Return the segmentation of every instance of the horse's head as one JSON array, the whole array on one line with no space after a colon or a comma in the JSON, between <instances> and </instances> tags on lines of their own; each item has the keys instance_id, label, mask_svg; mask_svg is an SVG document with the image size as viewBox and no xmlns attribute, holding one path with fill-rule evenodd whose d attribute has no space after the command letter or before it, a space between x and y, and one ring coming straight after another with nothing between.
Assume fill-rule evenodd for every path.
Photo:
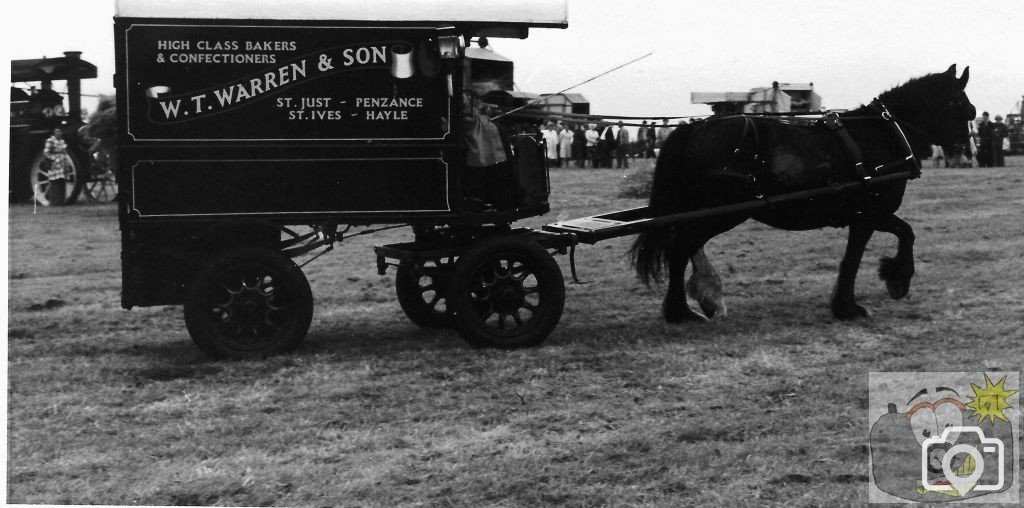
<instances>
[{"instance_id":1,"label":"horse's head","mask_svg":"<svg viewBox=\"0 0 1024 508\"><path fill-rule=\"evenodd\" d=\"M969 79L969 67L965 68L961 76L957 77L955 63L944 72L927 75L910 81L881 95L880 98L898 119L902 120L908 135L934 145L947 146L965 143L969 135L968 123L976 118L976 109L965 94L965 88Z\"/></svg>"},{"instance_id":2,"label":"horse's head","mask_svg":"<svg viewBox=\"0 0 1024 508\"><path fill-rule=\"evenodd\" d=\"M956 72L956 65L952 64L945 73L940 74L941 80L939 86L940 94L935 104L938 110L936 121L940 145L965 143L969 135L968 123L976 118L976 108L970 101L965 91L969 76L969 66L964 68L962 75L957 79Z\"/></svg>"}]
</instances>

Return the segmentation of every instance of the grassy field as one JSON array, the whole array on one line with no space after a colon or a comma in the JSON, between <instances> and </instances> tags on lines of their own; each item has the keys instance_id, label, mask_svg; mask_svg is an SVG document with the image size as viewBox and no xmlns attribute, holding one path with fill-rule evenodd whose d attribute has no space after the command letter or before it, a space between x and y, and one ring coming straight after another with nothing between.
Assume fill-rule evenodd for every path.
<instances>
[{"instance_id":1,"label":"grassy field","mask_svg":"<svg viewBox=\"0 0 1024 508\"><path fill-rule=\"evenodd\" d=\"M200 354L186 334L180 307L121 310L118 232L113 206L9 207L8 503L194 505L387 506L420 504L469 506L730 505L847 505L867 502L867 377L869 371L1019 370L1024 353L1024 222L1024 159L1014 156L1003 169L930 169L910 186L901 215L917 230L917 274L908 300L890 301L875 274L879 256L895 251L894 237L876 233L862 266L857 295L874 317L854 322L833 321L827 301L845 243L845 229L787 233L749 222L709 243L707 252L724 278L729 317L704 324L665 325L658 314L663 288L640 286L627 263L628 238L580 248L576 255L584 285L569 284L562 322L542 348L509 352L469 348L452 332L422 331L406 320L394 296L393 275L377 276L370 246L409 238L404 229L354 239L305 268L317 302L312 329L298 353L257 362L209 362ZM641 201L617 198L622 170L552 170L553 212L529 225L640 205ZM567 258L558 259L567 276Z\"/></svg>"}]
</instances>

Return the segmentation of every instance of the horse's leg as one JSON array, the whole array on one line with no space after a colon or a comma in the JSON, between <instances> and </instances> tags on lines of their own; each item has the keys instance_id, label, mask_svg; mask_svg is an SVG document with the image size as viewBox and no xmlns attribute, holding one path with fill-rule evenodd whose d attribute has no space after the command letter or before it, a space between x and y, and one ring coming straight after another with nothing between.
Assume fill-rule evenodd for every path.
<instances>
[{"instance_id":1,"label":"horse's leg","mask_svg":"<svg viewBox=\"0 0 1024 508\"><path fill-rule=\"evenodd\" d=\"M697 244L691 243L677 235L672 242L671 251L668 257L669 284L667 292L663 301L662 311L665 321L671 323L680 323L686 321L708 321L705 317L695 312L688 306L685 285L685 270L689 260L704 242Z\"/></svg>"},{"instance_id":2,"label":"horse's leg","mask_svg":"<svg viewBox=\"0 0 1024 508\"><path fill-rule=\"evenodd\" d=\"M848 242L844 256L840 264L839 274L831 302L831 309L834 317L845 320L868 316L867 310L856 303L854 293L855 281L865 248L874 231L872 227L863 223L856 223L849 226Z\"/></svg>"},{"instance_id":3,"label":"horse's leg","mask_svg":"<svg viewBox=\"0 0 1024 508\"><path fill-rule=\"evenodd\" d=\"M722 294L722 281L707 257L702 246L690 259L694 270L686 284L687 295L698 302L706 317L711 318L717 315L725 316L727 312L726 306Z\"/></svg>"},{"instance_id":4,"label":"horse's leg","mask_svg":"<svg viewBox=\"0 0 1024 508\"><path fill-rule=\"evenodd\" d=\"M913 248L915 237L912 227L894 214L879 221L874 227L876 230L894 234L898 240L898 249L895 257L884 257L880 258L879 276L886 284L887 290L891 298L899 300L909 294L910 281L915 272L913 254Z\"/></svg>"},{"instance_id":5,"label":"horse's leg","mask_svg":"<svg viewBox=\"0 0 1024 508\"><path fill-rule=\"evenodd\" d=\"M679 322L689 320L707 321L707 318L689 308L687 301L687 285L684 278L686 266L691 259L694 263L694 276L697 280L692 283L700 296L693 295L709 318L718 313L725 315L725 307L721 297L721 281L703 252L703 246L711 239L720 234L730 230L747 220L750 216L742 215L728 215L701 220L699 224L689 224L684 228L679 226L668 248L669 287L662 308L665 319L669 322Z\"/></svg>"}]
</instances>

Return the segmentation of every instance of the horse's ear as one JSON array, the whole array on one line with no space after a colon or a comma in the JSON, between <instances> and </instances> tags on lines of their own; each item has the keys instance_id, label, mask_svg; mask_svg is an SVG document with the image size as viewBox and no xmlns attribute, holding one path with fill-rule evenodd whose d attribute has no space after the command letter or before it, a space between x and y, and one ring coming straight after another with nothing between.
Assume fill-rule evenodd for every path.
<instances>
[{"instance_id":1,"label":"horse's ear","mask_svg":"<svg viewBox=\"0 0 1024 508\"><path fill-rule=\"evenodd\" d=\"M964 88L966 87L969 77L969 66L968 66L964 68L963 75L959 78L961 87Z\"/></svg>"},{"instance_id":2,"label":"horse's ear","mask_svg":"<svg viewBox=\"0 0 1024 508\"><path fill-rule=\"evenodd\" d=\"M956 77L956 64L953 64L947 69L946 74L947 74L954 78Z\"/></svg>"}]
</instances>

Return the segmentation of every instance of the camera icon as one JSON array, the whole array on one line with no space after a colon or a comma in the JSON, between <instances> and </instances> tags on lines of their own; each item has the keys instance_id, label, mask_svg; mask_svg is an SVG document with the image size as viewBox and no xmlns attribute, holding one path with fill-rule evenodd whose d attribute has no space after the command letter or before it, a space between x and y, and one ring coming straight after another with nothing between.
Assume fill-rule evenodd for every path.
<instances>
[{"instance_id":1,"label":"camera icon","mask_svg":"<svg viewBox=\"0 0 1024 508\"><path fill-rule=\"evenodd\" d=\"M928 492L947 492L955 490L961 497L970 491L999 491L1004 486L1005 474L1003 469L1004 455L1004 444L999 438L986 438L982 430L975 426L953 426L943 429L941 436L933 436L921 442L921 486ZM978 483L985 471L985 465L995 463L998 468L994 483L986 485ZM977 435L978 446L964 443L955 444L962 436L971 434ZM929 473L933 475L940 472L944 474L946 482L929 480ZM972 463L964 459L958 460L959 456L965 454L973 461L973 467L960 467ZM959 475L960 472L966 473L966 477Z\"/></svg>"}]
</instances>

